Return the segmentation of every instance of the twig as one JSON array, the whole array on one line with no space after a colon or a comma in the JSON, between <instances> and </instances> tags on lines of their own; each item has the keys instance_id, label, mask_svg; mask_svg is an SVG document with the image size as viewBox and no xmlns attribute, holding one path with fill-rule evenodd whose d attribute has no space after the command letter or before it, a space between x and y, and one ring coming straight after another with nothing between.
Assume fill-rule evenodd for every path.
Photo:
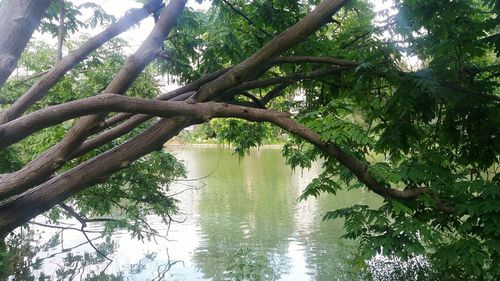
<instances>
[{"instance_id":1,"label":"twig","mask_svg":"<svg viewBox=\"0 0 500 281\"><path fill-rule=\"evenodd\" d=\"M85 226L86 225L82 224L81 231L87 240L88 242L94 250L106 259L111 262L113 262L113 260L108 257L98 249L97 248L92 242L90 238L88 236L85 230L84 231Z\"/></svg>"},{"instance_id":2,"label":"twig","mask_svg":"<svg viewBox=\"0 0 500 281\"><path fill-rule=\"evenodd\" d=\"M252 26L257 29L261 32L265 34L267 36L271 38L275 37L269 33L260 27L259 27L249 18L241 11L234 6L226 0L222 0L225 4L229 6L229 8L242 17Z\"/></svg>"},{"instance_id":3,"label":"twig","mask_svg":"<svg viewBox=\"0 0 500 281\"><path fill-rule=\"evenodd\" d=\"M49 228L59 229L66 230L71 230L80 231L82 230L77 228L71 227L66 227L54 225L40 223L38 222L31 221L27 223L31 224L36 225ZM102 233L99 231L88 231L86 232L93 233Z\"/></svg>"}]
</instances>

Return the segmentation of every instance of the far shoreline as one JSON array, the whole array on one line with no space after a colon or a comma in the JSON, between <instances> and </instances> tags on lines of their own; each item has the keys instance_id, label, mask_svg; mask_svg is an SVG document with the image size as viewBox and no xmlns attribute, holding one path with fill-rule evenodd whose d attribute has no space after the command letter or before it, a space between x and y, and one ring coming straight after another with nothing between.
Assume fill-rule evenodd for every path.
<instances>
[{"instance_id":1,"label":"far shoreline","mask_svg":"<svg viewBox=\"0 0 500 281\"><path fill-rule=\"evenodd\" d=\"M194 143L186 142L170 141L172 142L167 142L164 146L168 148L190 147L211 148L230 148L234 147L234 146L230 144L212 143ZM252 146L251 150L263 148L270 149L280 149L282 148L284 144L264 144L253 147Z\"/></svg>"}]
</instances>

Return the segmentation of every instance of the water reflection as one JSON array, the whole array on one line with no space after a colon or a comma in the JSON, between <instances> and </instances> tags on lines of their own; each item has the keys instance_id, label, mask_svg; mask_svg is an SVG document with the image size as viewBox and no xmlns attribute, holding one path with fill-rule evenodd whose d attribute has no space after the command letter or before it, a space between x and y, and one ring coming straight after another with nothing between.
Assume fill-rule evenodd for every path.
<instances>
[{"instance_id":1,"label":"water reflection","mask_svg":"<svg viewBox=\"0 0 500 281\"><path fill-rule=\"evenodd\" d=\"M72 251L72 257L63 258L59 255L45 259L37 276L42 272L54 280L82 280L232 280L245 277L257 280L352 280L349 271L349 256L355 245L339 238L343 233L341 222L337 221L321 222L322 215L325 211L361 203L372 205L379 204L379 199L372 194L359 191L341 192L335 196L326 196L297 203L300 193L320 171L318 165L307 171L293 171L285 165L279 149L266 148L252 151L249 156L241 159L231 153L231 149L216 147L176 147L172 152L184 160L190 173L189 178L203 178L196 181L180 181L170 189L173 194L187 189L186 185L202 187L189 189L176 196L181 200L180 213L176 218L185 222L171 225L167 240L144 242L131 239L126 233L116 233L113 237L115 243L107 255L114 261L109 267L105 261L98 262L98 257L88 245ZM65 244L77 245L86 240L74 232L72 236L65 234ZM159 229L161 234L166 234L167 230L158 218L150 217L147 222ZM86 266L85 275L80 272L81 278L73 269L76 263ZM43 251L37 256L46 257L51 256L51 251ZM60 269L67 273L57 275ZM97 223L93 229L100 229Z\"/></svg>"},{"instance_id":2,"label":"water reflection","mask_svg":"<svg viewBox=\"0 0 500 281\"><path fill-rule=\"evenodd\" d=\"M260 259L268 264L260 264L256 270L265 272L276 279L289 270L290 259L287 255L289 240L294 231L294 207L297 196L297 190L289 188L293 177L291 171L284 166L278 150L254 151L251 157L241 159L228 155L228 150L211 149L203 151L205 161L195 161L194 171L206 171L210 169L213 161L218 161L219 165L213 175L205 180L207 188L202 190L197 209L200 215L199 224L202 230L202 240L195 252L193 259L206 278L212 278L216 280L222 280L225 272L234 260L239 258L234 256L237 249L252 249L253 255L247 258Z\"/></svg>"},{"instance_id":3,"label":"water reflection","mask_svg":"<svg viewBox=\"0 0 500 281\"><path fill-rule=\"evenodd\" d=\"M235 253L240 249L252 249L255 258L259 258L267 264L260 264L254 270L270 274L276 280L349 280L348 258L353 245L339 239L343 232L341 222L322 222L321 217L325 211L361 202L377 204L377 198L361 192L340 193L336 196L327 196L302 202L297 202L298 197L309 181L319 173L319 166L314 166L311 170L294 172L286 166L279 149L265 149L252 151L250 156L241 160L236 156L231 156L227 149L216 148L200 149L190 148L182 154L188 165L199 174L208 171L218 162L218 169L209 177L205 179L207 187L200 192L197 211L200 215L198 222L202 237L193 257L194 263L203 273L205 278L216 280L224 280L224 274L235 259ZM192 158L201 154L204 160L200 161Z\"/></svg>"}]
</instances>

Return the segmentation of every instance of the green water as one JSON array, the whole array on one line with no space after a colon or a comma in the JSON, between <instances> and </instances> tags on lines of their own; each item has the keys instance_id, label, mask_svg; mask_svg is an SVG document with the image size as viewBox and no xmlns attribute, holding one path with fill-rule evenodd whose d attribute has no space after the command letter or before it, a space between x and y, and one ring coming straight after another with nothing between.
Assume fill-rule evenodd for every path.
<instances>
[{"instance_id":1,"label":"green water","mask_svg":"<svg viewBox=\"0 0 500 281\"><path fill-rule=\"evenodd\" d=\"M256 280L351 280L349 259L356 246L352 242L338 238L343 234L341 221L321 222L322 215L326 211L356 204L378 205L381 200L369 192L359 191L341 192L335 196L327 195L301 202L296 201L302 190L320 171L320 164L315 165L309 170L291 170L284 162L279 149L267 148L252 150L250 155L242 159L232 153L231 148L211 147L176 147L171 149L176 156L184 161L189 171L188 180L180 181L171 187L170 193L185 191L178 195L180 212L174 217L185 222L172 224L168 234L169 240L144 242L133 240L125 232L113 235L117 245L109 257L115 261L106 268L103 274L121 276L119 280L183 280L237 280L238 276L251 276ZM45 261L40 270L55 278L57 269L66 264L62 255ZM68 248L84 241L80 234L67 232L63 247ZM81 275L82 279L93 270L97 272L104 270L104 265L95 265L93 269L89 266ZM86 245L73 250L74 255L93 251ZM160 225L158 218L150 217L148 222L166 232L166 228ZM100 227L97 223L92 226L96 230Z\"/></svg>"}]
</instances>

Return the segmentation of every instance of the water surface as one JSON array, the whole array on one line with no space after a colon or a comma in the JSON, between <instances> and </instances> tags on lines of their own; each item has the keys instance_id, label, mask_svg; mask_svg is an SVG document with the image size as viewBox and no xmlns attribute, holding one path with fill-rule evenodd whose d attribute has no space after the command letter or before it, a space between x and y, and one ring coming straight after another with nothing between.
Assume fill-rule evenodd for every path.
<instances>
[{"instance_id":1,"label":"water surface","mask_svg":"<svg viewBox=\"0 0 500 281\"><path fill-rule=\"evenodd\" d=\"M116 242L114 251L108 255L115 261L104 270L107 275L118 276L117 280L232 280L239 274L251 274L264 280L350 280L349 258L355 247L354 243L339 238L343 233L341 221L322 222L321 218L325 211L357 204L379 205L379 198L368 192L360 190L341 192L334 196L326 194L317 199L313 198L303 202L296 201L303 189L321 171L319 163L308 170L293 170L284 163L280 149L264 148L252 150L250 155L241 159L226 147L174 147L171 152L184 161L189 171L188 180L179 181L170 187L171 193L183 192L178 195L180 212L174 219L184 222L171 224L168 234L168 240L144 241L132 240L127 233L116 233L113 238ZM73 265L62 259L62 254L44 260L41 271L55 279L58 270ZM81 233L65 231L62 245L40 254L40 256L48 256L63 248L70 248L86 241ZM105 268L106 262L96 266L82 259L81 264L87 265L72 276L74 280L84 279L88 275L100 273ZM160 223L159 218L152 217L148 218L150 224L166 233L168 229ZM73 250L72 255L94 252L89 245L83 245ZM90 228L99 229L101 225L95 224Z\"/></svg>"}]
</instances>

